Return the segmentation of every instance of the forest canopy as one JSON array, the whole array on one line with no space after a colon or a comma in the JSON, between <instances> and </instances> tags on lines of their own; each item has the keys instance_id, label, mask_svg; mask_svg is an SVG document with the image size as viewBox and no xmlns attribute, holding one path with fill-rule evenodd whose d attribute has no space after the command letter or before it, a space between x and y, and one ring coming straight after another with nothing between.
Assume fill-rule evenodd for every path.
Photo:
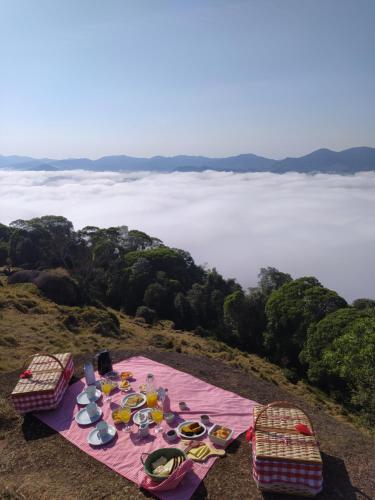
<instances>
[{"instance_id":1,"label":"forest canopy","mask_svg":"<svg viewBox=\"0 0 375 500\"><path fill-rule=\"evenodd\" d=\"M352 410L358 411L367 422L375 423L375 300L367 298L359 298L350 305L334 291L327 289L314 276L293 279L289 274L272 267L261 268L257 286L246 291L233 279L226 279L215 269L207 269L196 264L188 252L167 246L158 238L137 230L128 230L127 226L104 228L91 226L75 231L72 223L64 217L50 215L28 220L17 220L8 225L0 224L0 264L8 275L8 283L33 282L50 300L67 305L94 305L100 308L108 306L142 318L149 323L162 319L173 320L176 329L194 330L196 334L214 337L248 352L264 356L283 367L290 380L306 379L322 388Z\"/></svg>"}]
</instances>

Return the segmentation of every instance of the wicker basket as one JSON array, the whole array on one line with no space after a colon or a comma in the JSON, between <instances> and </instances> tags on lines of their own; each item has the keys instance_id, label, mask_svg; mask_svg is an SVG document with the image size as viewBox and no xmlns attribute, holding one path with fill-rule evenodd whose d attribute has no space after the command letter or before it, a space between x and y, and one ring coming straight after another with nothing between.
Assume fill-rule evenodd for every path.
<instances>
[{"instance_id":1,"label":"wicker basket","mask_svg":"<svg viewBox=\"0 0 375 500\"><path fill-rule=\"evenodd\" d=\"M252 432L253 460L253 477L259 489L265 492L285 493L302 496L314 496L322 490L322 460L311 420L303 409L294 404L287 401L277 401L265 406L255 406L253 412L254 422ZM296 424L304 424L312 434L305 435L296 430Z\"/></svg>"},{"instance_id":2,"label":"wicker basket","mask_svg":"<svg viewBox=\"0 0 375 500\"><path fill-rule=\"evenodd\" d=\"M22 414L33 411L53 409L57 407L62 399L74 370L73 361L71 353L56 354L54 355L42 352L34 355L26 359L22 369L26 368L31 372L31 376L27 378L20 378L11 395L11 399L16 410Z\"/></svg>"}]
</instances>

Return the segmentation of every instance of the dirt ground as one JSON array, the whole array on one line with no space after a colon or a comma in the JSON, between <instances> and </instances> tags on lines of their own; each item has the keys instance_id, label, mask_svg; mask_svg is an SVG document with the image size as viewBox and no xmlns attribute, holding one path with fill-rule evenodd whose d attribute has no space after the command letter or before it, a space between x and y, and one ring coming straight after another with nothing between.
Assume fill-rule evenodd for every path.
<instances>
[{"instance_id":1,"label":"dirt ground","mask_svg":"<svg viewBox=\"0 0 375 500\"><path fill-rule=\"evenodd\" d=\"M141 491L133 484L81 451L33 416L29 415L17 420L0 419L0 498L40 500L111 499L130 499L153 498L147 493ZM296 398L292 400L299 404L309 413L317 430L324 463L324 491L316 498L338 500L375 499L375 439L346 424L339 422L318 407L313 407ZM112 357L117 361L135 354L143 355L189 373L220 387L261 403L268 403L274 400L291 399L290 395L271 383L257 378L212 359L157 350L150 352L115 352ZM192 499L232 500L261 499L274 500L293 497L260 494L251 478L251 458L250 449L243 435L228 448L226 457L217 461L193 496ZM7 397L17 381L18 372L0 374L0 397ZM83 356L75 356L76 377L82 376Z\"/></svg>"}]
</instances>

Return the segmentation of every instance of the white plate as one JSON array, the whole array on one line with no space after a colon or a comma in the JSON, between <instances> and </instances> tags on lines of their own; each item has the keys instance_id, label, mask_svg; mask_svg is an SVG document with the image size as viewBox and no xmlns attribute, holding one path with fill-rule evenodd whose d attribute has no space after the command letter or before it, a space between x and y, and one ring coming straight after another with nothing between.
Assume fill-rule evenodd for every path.
<instances>
[{"instance_id":1,"label":"white plate","mask_svg":"<svg viewBox=\"0 0 375 500\"><path fill-rule=\"evenodd\" d=\"M87 442L92 445L94 446L98 446L106 444L110 442L116 436L117 432L114 426L110 425L108 425L108 429L107 433L104 437L100 437L97 428L91 430L89 434L88 435Z\"/></svg>"},{"instance_id":2,"label":"white plate","mask_svg":"<svg viewBox=\"0 0 375 500\"><path fill-rule=\"evenodd\" d=\"M132 409L136 409L139 408L144 405L146 401L146 396L143 394L139 393L135 392L137 393L132 393L127 396L124 397L121 404L123 406L125 406L128 399L129 398L136 395L142 397L142 401L137 404L138 405L130 406L131 405L127 406Z\"/></svg>"},{"instance_id":3,"label":"white plate","mask_svg":"<svg viewBox=\"0 0 375 500\"><path fill-rule=\"evenodd\" d=\"M86 405L92 402L97 402L95 401L99 400L102 394L100 390L98 389L97 389L94 396L90 400L89 398L86 392L86 391L81 392L77 397L77 403L81 405Z\"/></svg>"},{"instance_id":4,"label":"white plate","mask_svg":"<svg viewBox=\"0 0 375 500\"><path fill-rule=\"evenodd\" d=\"M207 431L207 430L206 426L202 423L201 422L192 420L188 420L183 422L179 424L176 430L177 434L182 438L187 439L195 439L203 436ZM199 423L199 424L203 429L203 431L199 434L195 434L192 436L185 435L181 430L182 427L192 423Z\"/></svg>"},{"instance_id":5,"label":"white plate","mask_svg":"<svg viewBox=\"0 0 375 500\"><path fill-rule=\"evenodd\" d=\"M150 424L154 423L154 422L151 417L151 413L152 409L150 408L145 408L140 410L133 415L133 421L136 425L140 425L142 423L146 423L150 425ZM141 422L140 417L141 414L146 414L147 418L147 420Z\"/></svg>"},{"instance_id":6,"label":"white plate","mask_svg":"<svg viewBox=\"0 0 375 500\"><path fill-rule=\"evenodd\" d=\"M99 406L98 409L98 413L92 417L90 418L87 412L86 408L81 409L75 416L75 419L78 424L83 425L89 425L96 422L101 418L102 414L102 410Z\"/></svg>"}]
</instances>

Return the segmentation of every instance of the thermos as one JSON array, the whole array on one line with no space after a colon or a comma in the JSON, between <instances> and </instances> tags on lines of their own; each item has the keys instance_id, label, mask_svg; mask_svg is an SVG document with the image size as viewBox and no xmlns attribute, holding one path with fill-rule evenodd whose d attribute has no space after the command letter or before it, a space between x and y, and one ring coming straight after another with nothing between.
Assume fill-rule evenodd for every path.
<instances>
[{"instance_id":1,"label":"thermos","mask_svg":"<svg viewBox=\"0 0 375 500\"><path fill-rule=\"evenodd\" d=\"M111 358L108 350L105 349L101 351L96 355L98 367L98 373L102 376L113 371Z\"/></svg>"},{"instance_id":2,"label":"thermos","mask_svg":"<svg viewBox=\"0 0 375 500\"><path fill-rule=\"evenodd\" d=\"M96 381L95 378L94 368L92 363L90 362L86 362L84 365L84 372L87 386L94 385Z\"/></svg>"}]
</instances>

